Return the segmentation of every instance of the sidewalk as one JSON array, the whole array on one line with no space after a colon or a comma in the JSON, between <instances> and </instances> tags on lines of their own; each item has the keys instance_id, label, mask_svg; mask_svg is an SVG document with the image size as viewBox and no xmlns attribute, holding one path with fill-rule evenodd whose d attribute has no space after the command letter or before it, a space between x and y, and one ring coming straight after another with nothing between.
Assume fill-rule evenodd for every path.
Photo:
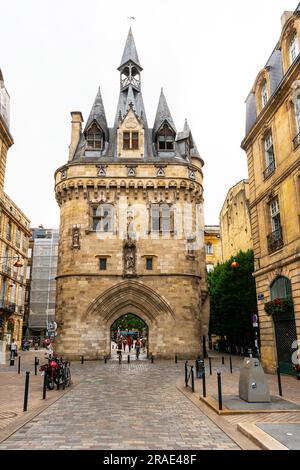
<instances>
[{"instance_id":1,"label":"sidewalk","mask_svg":"<svg viewBox=\"0 0 300 470\"><path fill-rule=\"evenodd\" d=\"M40 412L48 407L71 389L78 380L72 376L73 385L65 390L59 390L47 391L45 400L42 399L43 389L43 380L38 365L37 374L35 377L34 358L38 357L41 365L46 362L44 356L46 350L39 350L37 351L20 351L19 355L21 358L21 367L20 374L18 374L18 357L15 359L14 366L9 366L9 353L7 353L7 360L6 365L0 365L0 443L11 434L24 425ZM28 404L27 411L23 413L24 394L24 390L26 371L30 371L29 389Z\"/></svg>"},{"instance_id":2,"label":"sidewalk","mask_svg":"<svg viewBox=\"0 0 300 470\"><path fill-rule=\"evenodd\" d=\"M281 449L295 449L295 445L300 451L300 411L285 412L259 413L254 411L246 414L225 414L218 417L221 424L223 423L225 427L229 424L232 430L238 430L251 439L262 448ZM229 359L229 355L223 354L219 354L214 352L212 360L212 376L210 376L209 365L208 359L205 360L206 372L206 390L207 396L217 396L218 392L217 383L217 371L221 372L222 382L222 395L238 395L239 381L239 371L244 359L243 357L232 356L233 374L230 373ZM295 378L290 376L282 375L281 380L282 384L283 398L291 401L300 406L300 382ZM209 406L200 401L200 398L203 394L202 383L202 379L195 379L195 391L194 395L190 390L185 388L184 379L184 370L182 370L182 377L178 383L181 390L187 396L208 415L216 412L209 410ZM278 387L277 376L268 374L267 379L271 395L278 396ZM222 365L222 356L224 356L225 365ZM194 365L190 360L189 364Z\"/></svg>"}]
</instances>

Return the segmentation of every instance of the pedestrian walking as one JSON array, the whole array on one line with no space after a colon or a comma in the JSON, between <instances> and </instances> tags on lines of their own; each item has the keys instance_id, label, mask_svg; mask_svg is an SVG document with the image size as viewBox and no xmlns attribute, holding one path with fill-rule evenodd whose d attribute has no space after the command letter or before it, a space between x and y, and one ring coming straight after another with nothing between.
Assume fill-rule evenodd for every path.
<instances>
[{"instance_id":1,"label":"pedestrian walking","mask_svg":"<svg viewBox=\"0 0 300 470\"><path fill-rule=\"evenodd\" d=\"M129 353L131 352L131 349L133 341L131 336L129 336L127 341Z\"/></svg>"},{"instance_id":2,"label":"pedestrian walking","mask_svg":"<svg viewBox=\"0 0 300 470\"><path fill-rule=\"evenodd\" d=\"M11 355L14 359L14 357L18 356L17 347L17 345L14 338L12 340L9 348L11 352Z\"/></svg>"},{"instance_id":3,"label":"pedestrian walking","mask_svg":"<svg viewBox=\"0 0 300 470\"><path fill-rule=\"evenodd\" d=\"M117 345L117 354L118 356L122 356L122 349L123 343L121 338L119 338Z\"/></svg>"},{"instance_id":4,"label":"pedestrian walking","mask_svg":"<svg viewBox=\"0 0 300 470\"><path fill-rule=\"evenodd\" d=\"M135 343L136 354L136 358L138 359L140 354L141 342L139 338L138 337Z\"/></svg>"}]
</instances>

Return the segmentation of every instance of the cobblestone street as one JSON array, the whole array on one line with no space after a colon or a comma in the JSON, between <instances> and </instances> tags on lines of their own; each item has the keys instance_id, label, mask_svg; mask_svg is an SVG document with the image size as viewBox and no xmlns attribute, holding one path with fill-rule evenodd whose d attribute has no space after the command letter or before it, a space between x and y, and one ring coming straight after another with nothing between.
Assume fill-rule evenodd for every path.
<instances>
[{"instance_id":1,"label":"cobblestone street","mask_svg":"<svg viewBox=\"0 0 300 470\"><path fill-rule=\"evenodd\" d=\"M151 449L226 449L239 450L238 446L232 441L176 388L176 381L183 370L183 363L176 365L170 362L160 362L153 364L145 361L120 364L111 360L108 364L98 363L72 364L72 372L80 378L78 385L0 444L0 449Z\"/></svg>"}]
</instances>

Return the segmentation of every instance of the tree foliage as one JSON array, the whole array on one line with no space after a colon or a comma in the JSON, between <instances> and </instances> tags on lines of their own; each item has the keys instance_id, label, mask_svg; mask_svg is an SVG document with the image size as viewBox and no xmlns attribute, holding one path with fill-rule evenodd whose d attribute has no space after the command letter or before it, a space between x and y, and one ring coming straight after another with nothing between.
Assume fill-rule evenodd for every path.
<instances>
[{"instance_id":1,"label":"tree foliage","mask_svg":"<svg viewBox=\"0 0 300 470\"><path fill-rule=\"evenodd\" d=\"M147 326L145 322L139 317L133 314L126 314L121 317L113 323L112 328L111 326L112 331L117 331L119 327L121 331L129 330L138 331L139 331L141 334L143 330L147 328Z\"/></svg>"},{"instance_id":2,"label":"tree foliage","mask_svg":"<svg viewBox=\"0 0 300 470\"><path fill-rule=\"evenodd\" d=\"M210 310L210 333L218 335L222 337L226 336L228 341L232 344L244 346L250 346L253 340L253 335L252 316L257 313L257 309L255 281L252 275L254 271L254 259L253 250L245 252L240 251L237 255L224 263L216 266L213 272L209 273L208 277L208 281L210 300L211 305ZM231 266L235 260L239 264L235 267Z\"/></svg>"}]
</instances>

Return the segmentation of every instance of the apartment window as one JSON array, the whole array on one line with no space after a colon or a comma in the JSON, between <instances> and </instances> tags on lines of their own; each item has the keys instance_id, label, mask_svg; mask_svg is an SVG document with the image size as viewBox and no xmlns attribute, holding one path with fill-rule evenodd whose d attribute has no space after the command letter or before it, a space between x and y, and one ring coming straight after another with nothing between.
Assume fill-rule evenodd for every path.
<instances>
[{"instance_id":1,"label":"apartment window","mask_svg":"<svg viewBox=\"0 0 300 470\"><path fill-rule=\"evenodd\" d=\"M139 133L137 132L123 132L123 149L126 150L138 150L139 148Z\"/></svg>"},{"instance_id":2,"label":"apartment window","mask_svg":"<svg viewBox=\"0 0 300 470\"><path fill-rule=\"evenodd\" d=\"M295 61L299 53L299 47L297 34L298 33L294 32L290 41L290 45L289 50L291 64Z\"/></svg>"},{"instance_id":3,"label":"apartment window","mask_svg":"<svg viewBox=\"0 0 300 470\"><path fill-rule=\"evenodd\" d=\"M19 249L21 245L21 232L18 228L16 231L16 245Z\"/></svg>"},{"instance_id":4,"label":"apartment window","mask_svg":"<svg viewBox=\"0 0 300 470\"><path fill-rule=\"evenodd\" d=\"M265 153L265 158L266 168L264 172L264 175L265 179L269 177L275 170L275 160L273 142L271 133L270 133L265 137L264 141Z\"/></svg>"},{"instance_id":5,"label":"apartment window","mask_svg":"<svg viewBox=\"0 0 300 470\"><path fill-rule=\"evenodd\" d=\"M158 134L158 150L163 151L173 151L174 149L174 145L175 135L173 130L166 124L164 124L164 125Z\"/></svg>"},{"instance_id":6,"label":"apartment window","mask_svg":"<svg viewBox=\"0 0 300 470\"><path fill-rule=\"evenodd\" d=\"M261 95L262 103L262 107L263 109L266 105L268 101L268 96L267 83L265 80L264 83L262 87Z\"/></svg>"},{"instance_id":7,"label":"apartment window","mask_svg":"<svg viewBox=\"0 0 300 470\"><path fill-rule=\"evenodd\" d=\"M100 270L106 270L107 268L107 259L105 258L100 258Z\"/></svg>"},{"instance_id":8,"label":"apartment window","mask_svg":"<svg viewBox=\"0 0 300 470\"><path fill-rule=\"evenodd\" d=\"M110 205L106 205L104 204L93 208L93 229L94 231L103 232L109 232L113 231L113 207Z\"/></svg>"},{"instance_id":9,"label":"apartment window","mask_svg":"<svg viewBox=\"0 0 300 470\"><path fill-rule=\"evenodd\" d=\"M208 255L212 255L213 253L213 245L211 243L207 243L209 244L206 244L206 254Z\"/></svg>"},{"instance_id":10,"label":"apartment window","mask_svg":"<svg viewBox=\"0 0 300 470\"><path fill-rule=\"evenodd\" d=\"M12 230L12 226L11 222L8 222L7 226L6 227L6 238L7 240L11 240Z\"/></svg>"},{"instance_id":11,"label":"apartment window","mask_svg":"<svg viewBox=\"0 0 300 470\"><path fill-rule=\"evenodd\" d=\"M274 232L279 229L281 225L280 222L280 212L278 199L276 197L270 204L270 208L271 222L272 232Z\"/></svg>"},{"instance_id":12,"label":"apartment window","mask_svg":"<svg viewBox=\"0 0 300 470\"><path fill-rule=\"evenodd\" d=\"M153 258L146 258L146 269L149 270L153 270Z\"/></svg>"},{"instance_id":13,"label":"apartment window","mask_svg":"<svg viewBox=\"0 0 300 470\"><path fill-rule=\"evenodd\" d=\"M165 233L173 231L174 227L173 218L173 213L172 206L165 204L152 204L151 209L151 228L153 232L160 232Z\"/></svg>"},{"instance_id":14,"label":"apartment window","mask_svg":"<svg viewBox=\"0 0 300 470\"><path fill-rule=\"evenodd\" d=\"M209 273L213 272L214 268L214 265L212 264L207 264L206 267L207 272Z\"/></svg>"},{"instance_id":15,"label":"apartment window","mask_svg":"<svg viewBox=\"0 0 300 470\"><path fill-rule=\"evenodd\" d=\"M87 149L90 150L102 150L103 146L103 134L100 128L94 123L87 132L86 138L87 140Z\"/></svg>"}]
</instances>

